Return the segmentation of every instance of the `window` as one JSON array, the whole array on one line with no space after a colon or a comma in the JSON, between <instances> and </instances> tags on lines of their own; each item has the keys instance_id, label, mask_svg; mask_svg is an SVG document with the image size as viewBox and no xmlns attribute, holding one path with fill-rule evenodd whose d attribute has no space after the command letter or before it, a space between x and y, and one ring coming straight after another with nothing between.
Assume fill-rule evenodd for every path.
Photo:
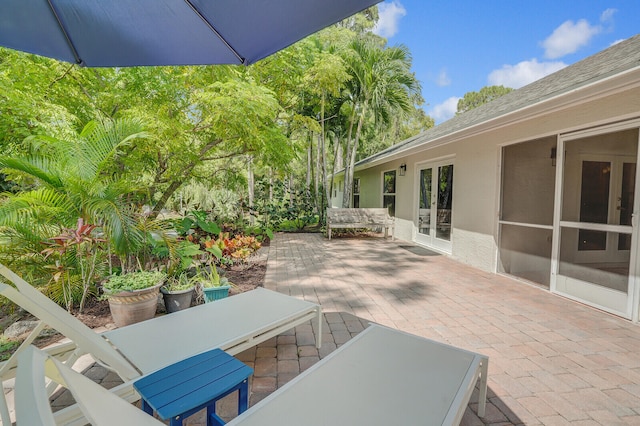
<instances>
[{"instance_id":1,"label":"window","mask_svg":"<svg viewBox=\"0 0 640 426\"><path fill-rule=\"evenodd\" d=\"M387 208L390 216L395 216L395 210L396 188L396 170L384 172L383 177L383 207Z\"/></svg>"},{"instance_id":2,"label":"window","mask_svg":"<svg viewBox=\"0 0 640 426\"><path fill-rule=\"evenodd\" d=\"M353 207L358 209L360 205L359 201L360 191L360 178L354 178L353 187Z\"/></svg>"}]
</instances>

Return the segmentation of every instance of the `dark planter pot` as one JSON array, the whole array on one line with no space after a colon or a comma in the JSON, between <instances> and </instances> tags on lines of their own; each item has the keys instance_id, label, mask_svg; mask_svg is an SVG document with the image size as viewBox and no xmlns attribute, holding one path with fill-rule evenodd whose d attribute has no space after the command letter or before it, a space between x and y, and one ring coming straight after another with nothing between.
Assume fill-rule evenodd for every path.
<instances>
[{"instance_id":1,"label":"dark planter pot","mask_svg":"<svg viewBox=\"0 0 640 426\"><path fill-rule=\"evenodd\" d=\"M155 286L140 290L122 292L114 294L108 296L109 305L112 317L116 326L121 327L143 321L154 317L156 310L159 289L163 283L160 283Z\"/></svg>"},{"instance_id":2,"label":"dark planter pot","mask_svg":"<svg viewBox=\"0 0 640 426\"><path fill-rule=\"evenodd\" d=\"M190 307L192 303L193 295L196 287L192 287L192 288L184 290L178 291L172 291L170 292L164 288L159 289L163 295L164 304L168 314L179 311Z\"/></svg>"},{"instance_id":3,"label":"dark planter pot","mask_svg":"<svg viewBox=\"0 0 640 426\"><path fill-rule=\"evenodd\" d=\"M228 297L229 290L231 286L229 285L225 285L217 287L202 288L204 294L205 302L206 303L212 302L218 300Z\"/></svg>"}]
</instances>

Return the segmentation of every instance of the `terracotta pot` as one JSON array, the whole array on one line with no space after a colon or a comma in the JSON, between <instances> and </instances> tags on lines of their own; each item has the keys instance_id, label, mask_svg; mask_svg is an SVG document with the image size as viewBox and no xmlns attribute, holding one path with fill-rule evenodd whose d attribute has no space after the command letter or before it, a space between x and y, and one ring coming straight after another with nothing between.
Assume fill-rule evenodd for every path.
<instances>
[{"instance_id":1,"label":"terracotta pot","mask_svg":"<svg viewBox=\"0 0 640 426\"><path fill-rule=\"evenodd\" d=\"M112 317L116 326L121 327L149 319L153 318L155 315L159 290L163 283L160 283L155 286L144 289L132 291L127 291L109 295L108 297L109 305Z\"/></svg>"}]
</instances>

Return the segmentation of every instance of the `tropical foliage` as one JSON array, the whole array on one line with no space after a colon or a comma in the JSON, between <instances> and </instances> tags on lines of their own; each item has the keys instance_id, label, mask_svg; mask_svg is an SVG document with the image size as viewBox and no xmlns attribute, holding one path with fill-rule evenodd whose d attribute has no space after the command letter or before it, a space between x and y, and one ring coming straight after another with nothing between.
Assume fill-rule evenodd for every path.
<instances>
[{"instance_id":1,"label":"tropical foliage","mask_svg":"<svg viewBox=\"0 0 640 426\"><path fill-rule=\"evenodd\" d=\"M485 86L477 92L474 91L468 92L460 99L458 101L456 115L461 114L500 97L512 91L514 89L502 86Z\"/></svg>"},{"instance_id":2,"label":"tropical foliage","mask_svg":"<svg viewBox=\"0 0 640 426\"><path fill-rule=\"evenodd\" d=\"M276 230L322 224L325 207L333 189L332 174L345 168L348 193L355 161L433 125L421 108L421 86L411 71L411 54L405 46L388 46L386 40L370 33L379 15L375 7L304 40L249 67L219 66L89 69L0 48L0 190L0 261L16 268L33 283L46 286L49 295L68 308L84 302L110 274L145 269L164 269L172 275L200 261L224 264L242 261ZM344 205L352 198L345 194Z\"/></svg>"}]
</instances>

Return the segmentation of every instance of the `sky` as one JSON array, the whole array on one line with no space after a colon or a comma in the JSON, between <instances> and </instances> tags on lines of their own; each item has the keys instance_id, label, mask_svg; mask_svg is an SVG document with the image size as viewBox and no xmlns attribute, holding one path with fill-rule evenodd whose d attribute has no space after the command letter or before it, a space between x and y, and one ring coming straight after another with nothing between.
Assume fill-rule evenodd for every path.
<instances>
[{"instance_id":1,"label":"sky","mask_svg":"<svg viewBox=\"0 0 640 426\"><path fill-rule=\"evenodd\" d=\"M378 4L380 19L374 32L387 38L389 45L405 44L413 56L412 68L422 85L422 93L425 100L423 108L438 124L455 115L458 100L470 91L479 91L483 86L500 85L516 89L590 56L640 32L640 0L433 0L388 0Z\"/></svg>"}]
</instances>

